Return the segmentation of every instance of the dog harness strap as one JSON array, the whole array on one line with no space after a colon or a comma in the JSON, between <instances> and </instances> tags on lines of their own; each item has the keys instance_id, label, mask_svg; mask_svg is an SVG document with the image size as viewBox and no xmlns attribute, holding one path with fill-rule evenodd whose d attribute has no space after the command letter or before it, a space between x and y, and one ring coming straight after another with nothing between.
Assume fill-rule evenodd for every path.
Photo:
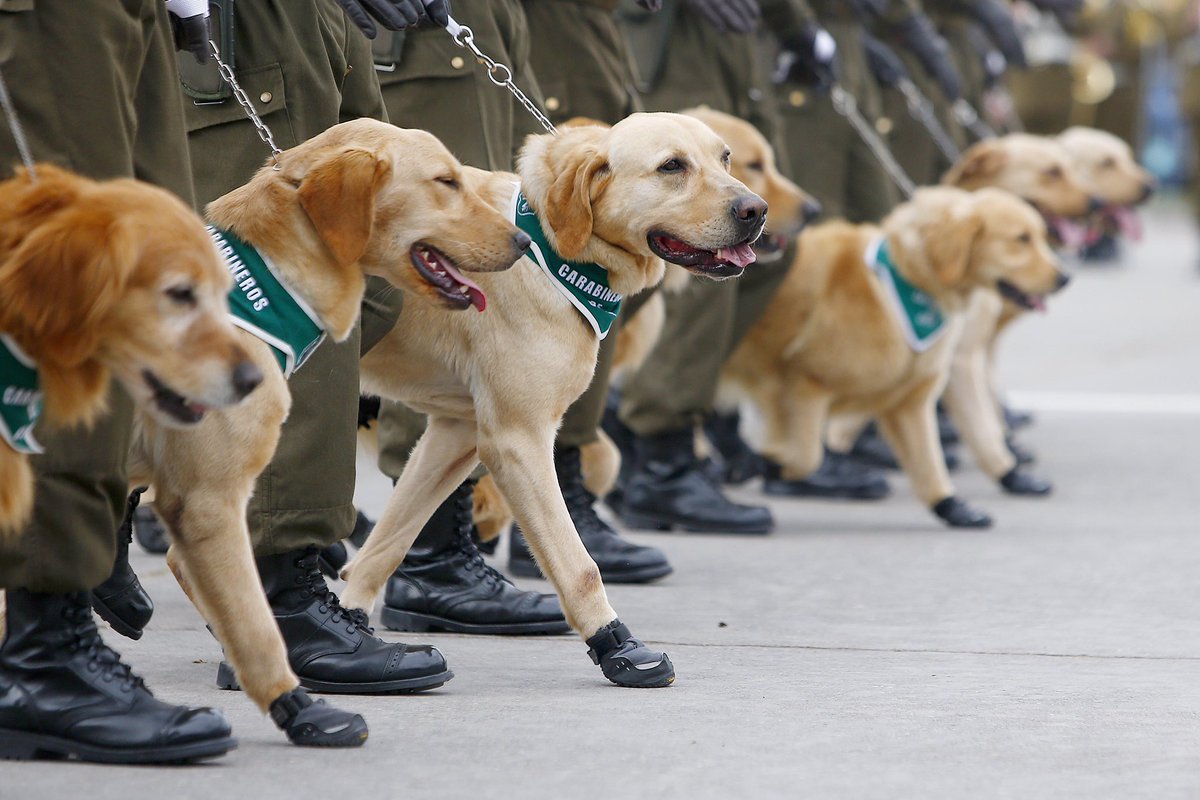
<instances>
[{"instance_id":1,"label":"dog harness strap","mask_svg":"<svg viewBox=\"0 0 1200 800\"><path fill-rule=\"evenodd\" d=\"M228 297L232 322L270 346L286 378L303 365L326 335L318 317L303 299L294 293L280 277L269 261L252 246L231 233L209 225L208 230L227 268L234 280L234 286Z\"/></svg>"},{"instance_id":2,"label":"dog harness strap","mask_svg":"<svg viewBox=\"0 0 1200 800\"><path fill-rule=\"evenodd\" d=\"M908 344L915 352L923 352L931 347L945 330L945 318L937 304L929 294L912 284L900 274L889 253L886 239L880 235L869 244L865 256L866 265L874 271L880 280L899 320Z\"/></svg>"},{"instance_id":3,"label":"dog harness strap","mask_svg":"<svg viewBox=\"0 0 1200 800\"><path fill-rule=\"evenodd\" d=\"M35 362L7 335L0 334L0 435L9 446L21 454L38 454L44 451L34 437L33 430L41 415L43 398Z\"/></svg>"},{"instance_id":4,"label":"dog harness strap","mask_svg":"<svg viewBox=\"0 0 1200 800\"><path fill-rule=\"evenodd\" d=\"M589 647L588 653L595 664L599 665L605 655L617 649L625 642L633 637L628 627L617 619L600 629L585 642Z\"/></svg>"},{"instance_id":5,"label":"dog harness strap","mask_svg":"<svg viewBox=\"0 0 1200 800\"><path fill-rule=\"evenodd\" d=\"M623 297L609 287L607 270L597 264L569 261L561 257L551 245L536 214L517 184L512 201L512 217L515 224L532 239L528 254L551 280L554 285L580 312L601 340L606 337L618 314Z\"/></svg>"}]
</instances>

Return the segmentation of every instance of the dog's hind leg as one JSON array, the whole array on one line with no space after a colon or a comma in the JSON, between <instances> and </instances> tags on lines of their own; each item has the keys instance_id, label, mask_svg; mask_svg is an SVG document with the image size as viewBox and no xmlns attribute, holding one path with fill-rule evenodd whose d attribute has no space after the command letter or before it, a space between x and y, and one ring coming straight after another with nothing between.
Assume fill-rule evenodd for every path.
<instances>
[{"instance_id":1,"label":"dog's hind leg","mask_svg":"<svg viewBox=\"0 0 1200 800\"><path fill-rule=\"evenodd\" d=\"M441 417L430 417L425 431L415 447L389 498L387 505L361 550L341 574L348 584L341 601L348 608L361 608L369 612L387 580L401 563L419 532L437 508L457 486L467 479L478 464L476 449L476 426L474 421Z\"/></svg>"}]
</instances>

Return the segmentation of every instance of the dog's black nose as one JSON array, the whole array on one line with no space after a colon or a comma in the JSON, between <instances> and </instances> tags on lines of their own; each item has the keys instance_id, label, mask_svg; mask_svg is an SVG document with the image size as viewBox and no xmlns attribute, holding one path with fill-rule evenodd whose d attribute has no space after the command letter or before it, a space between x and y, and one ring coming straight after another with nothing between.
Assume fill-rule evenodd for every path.
<instances>
[{"instance_id":1,"label":"dog's black nose","mask_svg":"<svg viewBox=\"0 0 1200 800\"><path fill-rule=\"evenodd\" d=\"M740 197L734 202L731 210L735 218L748 226L756 226L764 220L767 212L767 205L765 201L756 195L751 194Z\"/></svg>"},{"instance_id":2,"label":"dog's black nose","mask_svg":"<svg viewBox=\"0 0 1200 800\"><path fill-rule=\"evenodd\" d=\"M1155 182L1149 181L1144 184L1138 203L1145 202L1153 196L1156 190Z\"/></svg>"},{"instance_id":3,"label":"dog's black nose","mask_svg":"<svg viewBox=\"0 0 1200 800\"><path fill-rule=\"evenodd\" d=\"M1089 200L1088 211L1089 213L1098 211L1102 209L1108 204L1101 198L1093 196Z\"/></svg>"},{"instance_id":4,"label":"dog's black nose","mask_svg":"<svg viewBox=\"0 0 1200 800\"><path fill-rule=\"evenodd\" d=\"M522 231L518 231L513 237L513 244L519 254L527 251L532 241L529 235Z\"/></svg>"},{"instance_id":5,"label":"dog's black nose","mask_svg":"<svg viewBox=\"0 0 1200 800\"><path fill-rule=\"evenodd\" d=\"M254 364L248 361L241 361L234 369L232 376L232 383L239 399L243 399L262 383L264 376L260 369Z\"/></svg>"},{"instance_id":6,"label":"dog's black nose","mask_svg":"<svg viewBox=\"0 0 1200 800\"><path fill-rule=\"evenodd\" d=\"M1071 281L1070 275L1060 270L1056 278L1055 292L1062 289Z\"/></svg>"},{"instance_id":7,"label":"dog's black nose","mask_svg":"<svg viewBox=\"0 0 1200 800\"><path fill-rule=\"evenodd\" d=\"M811 222L819 217L823 210L822 205L816 201L811 199L805 201L802 207L803 222L807 223Z\"/></svg>"}]
</instances>

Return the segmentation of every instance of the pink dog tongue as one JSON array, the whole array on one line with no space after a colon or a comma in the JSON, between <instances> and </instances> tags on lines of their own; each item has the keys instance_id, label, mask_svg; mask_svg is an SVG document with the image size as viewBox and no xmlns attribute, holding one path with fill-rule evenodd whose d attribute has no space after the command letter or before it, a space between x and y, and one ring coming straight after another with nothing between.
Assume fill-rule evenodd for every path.
<instances>
[{"instance_id":1,"label":"pink dog tongue","mask_svg":"<svg viewBox=\"0 0 1200 800\"><path fill-rule=\"evenodd\" d=\"M471 303L479 312L483 312L486 308L487 301L486 296L481 288L474 282L467 278L450 264L445 259L440 262L441 267L457 282L467 287L468 291L468 295Z\"/></svg>"},{"instance_id":2,"label":"pink dog tongue","mask_svg":"<svg viewBox=\"0 0 1200 800\"><path fill-rule=\"evenodd\" d=\"M1113 215L1122 234L1126 237L1133 241L1140 241L1143 234L1142 224L1139 215L1132 209L1124 207L1117 207L1111 210Z\"/></svg>"},{"instance_id":3,"label":"pink dog tongue","mask_svg":"<svg viewBox=\"0 0 1200 800\"><path fill-rule=\"evenodd\" d=\"M1087 240L1087 231L1085 227L1069 220L1059 218L1055 222L1056 231L1064 246L1070 249L1078 249L1086 244Z\"/></svg>"},{"instance_id":4,"label":"pink dog tongue","mask_svg":"<svg viewBox=\"0 0 1200 800\"><path fill-rule=\"evenodd\" d=\"M716 254L718 259L724 261L731 263L743 268L755 262L756 256L751 245L747 243L743 243L732 247L723 247L718 250Z\"/></svg>"}]
</instances>

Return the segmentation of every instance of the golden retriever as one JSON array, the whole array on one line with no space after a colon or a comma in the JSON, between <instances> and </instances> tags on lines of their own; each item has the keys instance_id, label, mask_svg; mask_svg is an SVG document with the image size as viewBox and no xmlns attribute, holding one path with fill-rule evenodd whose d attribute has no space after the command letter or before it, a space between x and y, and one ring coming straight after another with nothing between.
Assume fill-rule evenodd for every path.
<instances>
[{"instance_id":1,"label":"golden retriever","mask_svg":"<svg viewBox=\"0 0 1200 800\"><path fill-rule=\"evenodd\" d=\"M448 317L442 309L484 308L487 299L477 285L458 271L456 263L481 271L510 268L529 240L480 196L456 159L433 135L364 119L340 124L281 155L281 170L264 167L248 183L208 205L210 222L255 247L271 264L277 276L311 308L326 333L337 342L346 339L358 318L368 276L377 276L414 295L429 299L428 333L436 336ZM265 376L262 388L238 408L212 411L188 431L176 430L147 415L140 418L130 463L133 481L154 487L157 510L172 535L169 563L224 648L242 686L261 710L298 685L273 616L259 585L247 530L246 509L256 478L273 455L290 402L285 376L270 347L247 332L239 332L241 346Z\"/></svg>"},{"instance_id":2,"label":"golden retriever","mask_svg":"<svg viewBox=\"0 0 1200 800\"><path fill-rule=\"evenodd\" d=\"M1038 298L1057 290L1065 280L1046 239L1045 223L1032 207L1006 192L985 189L974 194L951 188L924 188L892 212L879 227L832 222L801 234L797 259L775 298L727 363L723 376L752 400L764 417L764 455L782 466L783 478L802 479L821 464L824 427L831 414L844 412L876 418L910 480L918 498L951 526L983 527L992 521L955 496L938 439L934 407L946 380L965 309L973 291L1015 291ZM910 342L888 287L902 284L870 266L885 260L883 246L900 278L925 293L945 318L940 334Z\"/></svg>"},{"instance_id":3,"label":"golden retriever","mask_svg":"<svg viewBox=\"0 0 1200 800\"><path fill-rule=\"evenodd\" d=\"M35 365L47 423L60 426L92 423L104 410L111 377L115 377L156 425L174 428L189 427L204 409L219 409L238 403L263 380L229 320L226 298L231 282L199 218L183 202L166 191L132 179L96 182L45 163L36 167L36 181L26 171L0 184L0 331L19 358ZM33 476L25 455L0 441L0 535L15 533L27 518L33 502ZM38 403L38 390L4 399Z\"/></svg>"},{"instance_id":4,"label":"golden retriever","mask_svg":"<svg viewBox=\"0 0 1200 800\"><path fill-rule=\"evenodd\" d=\"M550 279L551 271L571 277L574 263L587 262L606 269L611 290L628 296L662 280L665 259L707 277L735 277L755 258L751 246L763 229L767 204L729 174L730 151L718 135L693 117L662 113L633 115L610 128L586 126L528 138L518 159L518 175L477 173L495 206L511 214L534 215L554 253L533 252L508 273L481 276L480 283L495 300L493 312L436 323L433 309L407 308L398 325L361 363L365 390L399 400L428 415L428 424L369 539L343 573L348 582L344 603L368 610L435 507L483 461L510 504L542 571L556 588L570 626L588 642L593 660L619 686L666 687L675 679L671 660L635 639L608 602L600 574L575 531L554 475L553 449L556 430L567 407L583 392L592 376L598 348L598 334Z\"/></svg>"}]
</instances>

